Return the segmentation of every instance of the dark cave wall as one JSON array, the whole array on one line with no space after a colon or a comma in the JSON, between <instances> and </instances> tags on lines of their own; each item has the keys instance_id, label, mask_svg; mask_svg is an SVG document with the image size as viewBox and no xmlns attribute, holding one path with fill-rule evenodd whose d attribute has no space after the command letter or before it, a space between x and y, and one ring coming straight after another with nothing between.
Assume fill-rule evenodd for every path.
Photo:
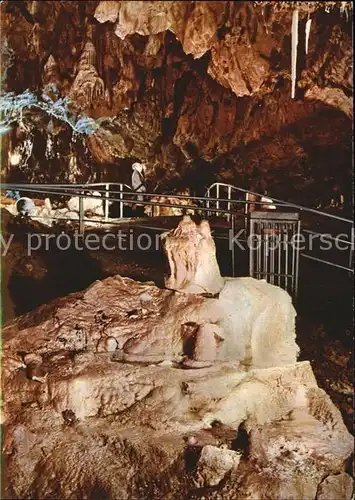
<instances>
[{"instance_id":1,"label":"dark cave wall","mask_svg":"<svg viewBox=\"0 0 355 500\"><path fill-rule=\"evenodd\" d=\"M21 167L27 180L71 182L129 180L129 165L136 160L143 160L148 166L148 177L154 187L159 182L159 190L170 190L182 184L198 187L218 179L247 187L263 180L274 195L313 205L322 189L327 197L338 184L343 192L347 190L351 174L352 94L352 11L340 12L339 8L332 8L328 13L316 3L300 5L298 73L296 99L291 100L290 61L292 4L288 3L256 2L6 2L1 5L3 34L16 57L7 71L6 90L20 93L28 88L39 93L49 85L55 85L63 96L71 96L73 111L93 116L102 125L95 134L87 137L73 134L69 127L52 121L51 127L31 117L26 131L17 130L12 136L12 148L30 138L34 145L26 166ZM304 55L304 25L309 15L312 21L308 55Z\"/></svg>"}]
</instances>

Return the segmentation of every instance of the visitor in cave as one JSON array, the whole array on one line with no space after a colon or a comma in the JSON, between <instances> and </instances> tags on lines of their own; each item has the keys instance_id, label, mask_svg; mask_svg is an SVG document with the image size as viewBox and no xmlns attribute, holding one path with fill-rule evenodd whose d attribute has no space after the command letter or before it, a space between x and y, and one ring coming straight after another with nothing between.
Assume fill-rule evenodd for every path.
<instances>
[{"instance_id":1,"label":"visitor in cave","mask_svg":"<svg viewBox=\"0 0 355 500\"><path fill-rule=\"evenodd\" d=\"M145 179L144 172L145 167L142 163L135 162L132 166L132 178L131 182L132 190L137 193L145 193L146 191ZM134 211L136 216L144 216L144 206L139 204L133 206ZM140 194L137 194L136 199L142 202L144 201L144 195Z\"/></svg>"}]
</instances>

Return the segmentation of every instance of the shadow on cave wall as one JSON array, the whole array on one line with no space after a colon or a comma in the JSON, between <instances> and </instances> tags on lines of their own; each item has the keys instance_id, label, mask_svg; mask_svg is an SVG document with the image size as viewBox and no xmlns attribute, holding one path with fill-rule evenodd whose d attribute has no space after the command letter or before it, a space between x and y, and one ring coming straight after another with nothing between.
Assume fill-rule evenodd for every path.
<instances>
[{"instance_id":1,"label":"shadow on cave wall","mask_svg":"<svg viewBox=\"0 0 355 500\"><path fill-rule=\"evenodd\" d=\"M314 113L282 128L278 134L270 136L265 136L240 147L215 162L214 173L217 178L244 188L248 188L262 179L267 186L268 192L277 198L311 207L329 204L330 200L336 196L339 191L344 195L345 200L344 213L350 217L352 213L352 145L351 141L352 131L352 124L350 119L341 112L329 106L317 104Z\"/></svg>"}]
</instances>

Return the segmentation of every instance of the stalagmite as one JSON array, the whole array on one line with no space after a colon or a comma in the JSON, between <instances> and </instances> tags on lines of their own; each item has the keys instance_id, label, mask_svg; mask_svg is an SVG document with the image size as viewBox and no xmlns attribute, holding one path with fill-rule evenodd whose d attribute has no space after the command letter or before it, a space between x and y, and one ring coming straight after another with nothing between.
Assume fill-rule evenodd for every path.
<instances>
[{"instance_id":1,"label":"stalagmite","mask_svg":"<svg viewBox=\"0 0 355 500\"><path fill-rule=\"evenodd\" d=\"M291 94L291 98L294 99L295 97L296 80L297 62L297 58L298 36L298 10L294 10L292 18L292 40L291 45L292 43L291 50L291 77L292 83Z\"/></svg>"},{"instance_id":2,"label":"stalagmite","mask_svg":"<svg viewBox=\"0 0 355 500\"><path fill-rule=\"evenodd\" d=\"M184 216L177 228L167 233L163 233L162 238L164 242L164 248L169 261L170 271L170 276L166 279L165 284L167 288L175 290L183 291L187 293L210 293L215 294L220 292L224 285L224 281L220 273L215 253L216 251L214 241L211 235L210 227L207 221L202 221L198 227L189 216Z\"/></svg>"}]
</instances>

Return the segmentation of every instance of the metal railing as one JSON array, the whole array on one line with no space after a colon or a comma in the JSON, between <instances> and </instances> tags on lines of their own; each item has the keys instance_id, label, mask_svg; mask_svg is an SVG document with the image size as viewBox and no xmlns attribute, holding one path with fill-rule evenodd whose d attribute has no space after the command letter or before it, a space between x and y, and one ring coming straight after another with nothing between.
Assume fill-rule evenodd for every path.
<instances>
[{"instance_id":1,"label":"metal railing","mask_svg":"<svg viewBox=\"0 0 355 500\"><path fill-rule=\"evenodd\" d=\"M292 209L300 214L303 226L302 233L305 235L312 235L320 240L325 237L332 241L345 245L348 249L347 263L343 262L341 263L328 260L320 257L322 254L319 249L313 249L316 255L312 255L303 251L299 256L325 265L344 270L352 274L354 273L354 222L344 217L282 200L270 196L273 205L278 209ZM210 210L211 205L219 210L222 201L230 205L235 202L236 194L240 203L244 204L245 226L247 229L251 214L250 205L261 206L266 202L256 201L261 199L266 195L228 184L215 182L206 190L207 206ZM313 216L323 220L328 224L331 222L336 224L333 231L336 235L317 230L318 221L305 220L306 215L309 219ZM226 194L226 199L219 198L222 193ZM218 201L211 196L215 191ZM339 233L348 239L341 239ZM230 213L225 217L230 221ZM338 256L342 254L337 252ZM217 215L221 215L218 211ZM313 251L309 249L308 252ZM209 212L206 213L210 216Z\"/></svg>"},{"instance_id":2,"label":"metal railing","mask_svg":"<svg viewBox=\"0 0 355 500\"><path fill-rule=\"evenodd\" d=\"M250 204L257 207L266 204L255 199L264 195L226 184L214 183L207 191L206 196L200 197L185 195L168 195L170 203L159 201L159 197L165 198L167 195L155 193L134 193L128 185L121 183L94 183L87 184L2 184L1 188L26 193L36 193L44 197L52 196L65 197L79 196L79 220L67 219L75 223L79 223L79 232L83 234L87 223L118 225L124 220L124 206L140 205L144 206L177 208L181 210L188 210L208 218L212 215L221 216L227 220L228 225L222 225L222 229L227 231L227 236L213 235L218 239L226 239L234 241L236 233L238 218L246 233L246 242L248 235L255 233L257 219L267 218L266 212L261 212L258 217L254 212L250 212ZM308 259L353 273L354 246L353 237L353 221L346 218L272 198L272 204L284 212L291 209L299 215L300 221L302 215L307 214L326 218L326 220L345 225L350 236L350 240L345 238L339 240L338 236L330 236L331 239L340 241L350 250L347 263L332 262L317 255L312 255L302 252L299 256ZM84 198L102 200L104 208L104 216L100 219L87 216L84 211ZM264 273L267 280L290 290L288 286L288 271L284 273L271 265ZM110 218L109 213L110 202L119 204L119 220ZM297 293L298 270L298 254L297 257L297 267L290 268L293 275L297 270L297 275L292 278L292 293ZM324 236L324 232L305 227L302 219L303 233L319 237ZM231 255L232 275L235 276L235 262L236 249L233 243L228 245ZM249 263L250 274L260 276L263 269L258 269L255 264ZM275 281L278 275L285 274L286 281ZM264 244L268 258L273 256ZM184 200L185 204L170 202L175 199L179 201ZM276 211L272 211L272 216L277 219ZM264 229L271 229L264 225L261 231L265 233ZM55 221L56 217L46 216L48 218ZM226 198L221 196L222 192L226 192ZM210 195L216 190L216 197ZM93 191L97 191L98 195L92 195ZM165 230L158 228L151 228L155 230ZM289 215L283 213L283 218Z\"/></svg>"},{"instance_id":3,"label":"metal railing","mask_svg":"<svg viewBox=\"0 0 355 500\"><path fill-rule=\"evenodd\" d=\"M231 185L222 183L214 183L206 191L205 197L215 201L216 198L210 196L211 191L215 188L219 195L221 188L227 188L227 199L219 199L222 201L233 202L233 198L231 197L231 193L236 192L243 194L244 196L245 214L249 210L248 207L250 204L265 205L265 202L261 202L248 200L249 195L252 195L260 199L266 195ZM349 219L308 207L307 207L286 201L277 199L269 195L266 196L272 200L272 204L278 207L286 207L295 209L301 212L306 212L327 217L336 220L342 221L353 225L353 221Z\"/></svg>"},{"instance_id":4,"label":"metal railing","mask_svg":"<svg viewBox=\"0 0 355 500\"><path fill-rule=\"evenodd\" d=\"M113 186L120 188L118 191L113 192L118 193L119 197L117 201L119 208L119 218L123 218L124 200L124 194L123 196L124 191L133 192L130 186L126 184L122 183L91 183L86 185L89 189L96 187L104 187L105 191L105 196L104 213L105 221L108 221L109 217L109 204L111 193L110 187Z\"/></svg>"}]
</instances>

